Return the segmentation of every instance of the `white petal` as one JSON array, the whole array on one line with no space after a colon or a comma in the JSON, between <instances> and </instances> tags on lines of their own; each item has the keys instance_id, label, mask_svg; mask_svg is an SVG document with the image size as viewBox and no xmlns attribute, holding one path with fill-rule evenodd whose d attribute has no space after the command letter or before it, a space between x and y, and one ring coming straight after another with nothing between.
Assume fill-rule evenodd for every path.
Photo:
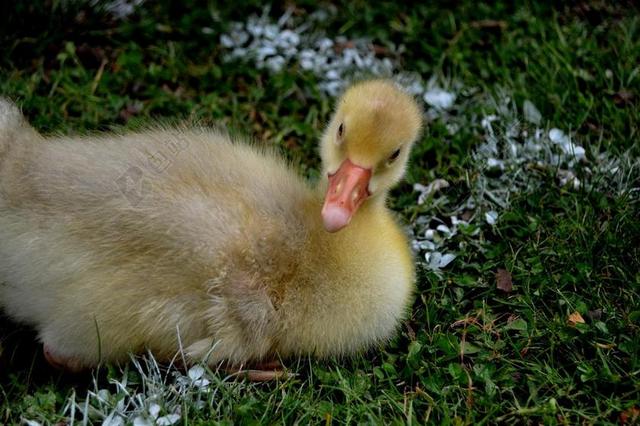
<instances>
[{"instance_id":1,"label":"white petal","mask_svg":"<svg viewBox=\"0 0 640 426\"><path fill-rule=\"evenodd\" d=\"M321 50L325 50L329 49L333 47L333 42L332 40L327 38L323 38L318 42L318 46Z\"/></svg>"},{"instance_id":2,"label":"white petal","mask_svg":"<svg viewBox=\"0 0 640 426\"><path fill-rule=\"evenodd\" d=\"M201 366L199 365L195 365L189 369L188 374L189 378L194 381L201 378L204 374L205 373L205 369Z\"/></svg>"},{"instance_id":3,"label":"white petal","mask_svg":"<svg viewBox=\"0 0 640 426\"><path fill-rule=\"evenodd\" d=\"M428 91L424 94L424 99L426 103L436 108L443 109L448 109L452 107L457 96L453 93L445 91L439 88L435 88Z\"/></svg>"},{"instance_id":4,"label":"white petal","mask_svg":"<svg viewBox=\"0 0 640 426\"><path fill-rule=\"evenodd\" d=\"M423 250L432 251L436 249L435 244L431 241L425 240L418 242L418 247Z\"/></svg>"},{"instance_id":5,"label":"white petal","mask_svg":"<svg viewBox=\"0 0 640 426\"><path fill-rule=\"evenodd\" d=\"M491 210L491 211L485 213L485 221L490 225L495 225L499 215L498 214L496 211Z\"/></svg>"},{"instance_id":6,"label":"white petal","mask_svg":"<svg viewBox=\"0 0 640 426\"><path fill-rule=\"evenodd\" d=\"M491 127L491 123L499 119L498 118L496 115L491 115L484 117L481 121L481 126L486 129L490 128Z\"/></svg>"},{"instance_id":7,"label":"white petal","mask_svg":"<svg viewBox=\"0 0 640 426\"><path fill-rule=\"evenodd\" d=\"M438 265L441 269L445 267L453 261L456 257L456 255L449 253L441 256L440 261L439 259Z\"/></svg>"},{"instance_id":8,"label":"white petal","mask_svg":"<svg viewBox=\"0 0 640 426\"><path fill-rule=\"evenodd\" d=\"M179 421L181 416L178 414L170 414L157 419L156 424L159 426L169 426L174 424L178 422Z\"/></svg>"},{"instance_id":9,"label":"white petal","mask_svg":"<svg viewBox=\"0 0 640 426\"><path fill-rule=\"evenodd\" d=\"M416 191L421 192L425 192L427 188L427 187L419 183L415 183L413 186L413 190Z\"/></svg>"},{"instance_id":10,"label":"white petal","mask_svg":"<svg viewBox=\"0 0 640 426\"><path fill-rule=\"evenodd\" d=\"M504 162L505 161L493 158L489 158L488 160L487 158L487 167L490 169L497 169L501 170L501 171L505 169Z\"/></svg>"},{"instance_id":11,"label":"white petal","mask_svg":"<svg viewBox=\"0 0 640 426\"><path fill-rule=\"evenodd\" d=\"M525 100L523 106L523 110L525 119L529 122L537 125L540 124L541 118L542 118L541 114L534 104L530 100Z\"/></svg>"},{"instance_id":12,"label":"white petal","mask_svg":"<svg viewBox=\"0 0 640 426\"><path fill-rule=\"evenodd\" d=\"M438 225L436 229L441 232L447 235L448 236L452 235L453 233L449 227L443 224L439 225Z\"/></svg>"},{"instance_id":13,"label":"white petal","mask_svg":"<svg viewBox=\"0 0 640 426\"><path fill-rule=\"evenodd\" d=\"M268 25L264 27L264 36L269 39L275 39L278 34L278 27L275 25Z\"/></svg>"},{"instance_id":14,"label":"white petal","mask_svg":"<svg viewBox=\"0 0 640 426\"><path fill-rule=\"evenodd\" d=\"M124 421L123 421L122 417L119 416L116 411L113 411L106 417L102 424L104 426L119 426L124 425Z\"/></svg>"},{"instance_id":15,"label":"white petal","mask_svg":"<svg viewBox=\"0 0 640 426\"><path fill-rule=\"evenodd\" d=\"M586 153L585 149L581 146L577 145L573 145L573 154L577 160L582 160L585 158L586 154Z\"/></svg>"},{"instance_id":16,"label":"white petal","mask_svg":"<svg viewBox=\"0 0 640 426\"><path fill-rule=\"evenodd\" d=\"M311 70L314 68L314 64L312 60L304 58L302 58L299 63L300 63L301 68L305 70Z\"/></svg>"},{"instance_id":17,"label":"white petal","mask_svg":"<svg viewBox=\"0 0 640 426\"><path fill-rule=\"evenodd\" d=\"M329 70L326 74L326 78L330 80L335 80L340 79L340 73L336 70Z\"/></svg>"},{"instance_id":18,"label":"white petal","mask_svg":"<svg viewBox=\"0 0 640 426\"><path fill-rule=\"evenodd\" d=\"M431 269L436 270L440 268L439 265L442 257L441 253L436 251L437 252L432 252L429 257L424 257L427 259L428 265Z\"/></svg>"},{"instance_id":19,"label":"white petal","mask_svg":"<svg viewBox=\"0 0 640 426\"><path fill-rule=\"evenodd\" d=\"M563 143L569 140L562 130L556 128L552 128L549 132L549 138L552 142L557 143Z\"/></svg>"},{"instance_id":20,"label":"white petal","mask_svg":"<svg viewBox=\"0 0 640 426\"><path fill-rule=\"evenodd\" d=\"M208 379L204 378L196 380L192 383L197 387L207 387L210 383L210 381Z\"/></svg>"},{"instance_id":21,"label":"white petal","mask_svg":"<svg viewBox=\"0 0 640 426\"><path fill-rule=\"evenodd\" d=\"M138 416L134 418L133 422L133 426L152 426L153 424L151 421L141 416Z\"/></svg>"},{"instance_id":22,"label":"white petal","mask_svg":"<svg viewBox=\"0 0 640 426\"><path fill-rule=\"evenodd\" d=\"M148 411L152 418L156 419L158 417L161 410L161 406L155 403L154 403L152 404L151 404Z\"/></svg>"},{"instance_id":23,"label":"white petal","mask_svg":"<svg viewBox=\"0 0 640 426\"><path fill-rule=\"evenodd\" d=\"M96 395L98 399L102 402L108 401L111 395L110 394L109 390L105 389L100 389L97 393Z\"/></svg>"},{"instance_id":24,"label":"white petal","mask_svg":"<svg viewBox=\"0 0 640 426\"><path fill-rule=\"evenodd\" d=\"M234 46L234 42L232 38L229 36L225 34L223 34L220 38L220 42L223 47L230 48Z\"/></svg>"}]
</instances>

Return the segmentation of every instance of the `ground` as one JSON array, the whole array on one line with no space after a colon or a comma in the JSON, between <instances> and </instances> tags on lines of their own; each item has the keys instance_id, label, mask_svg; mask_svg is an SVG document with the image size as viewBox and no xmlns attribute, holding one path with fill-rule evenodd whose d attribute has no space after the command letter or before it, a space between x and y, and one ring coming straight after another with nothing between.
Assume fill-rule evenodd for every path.
<instances>
[{"instance_id":1,"label":"ground","mask_svg":"<svg viewBox=\"0 0 640 426\"><path fill-rule=\"evenodd\" d=\"M259 1L220 7L188 1L175 3L124 1L101 3L104 8L59 1L19 2L0 16L0 94L15 100L33 125L43 133L78 132L136 128L152 122L186 122L228 126L233 132L281 150L311 179L317 177L316 143L342 82L363 74L394 75L424 101L427 126L413 153L406 181L395 190L390 202L412 234L419 274L415 303L395 341L353 359L289 361L294 377L273 384L249 384L200 368L167 372L146 358L123 367L107 366L92 376L69 377L47 368L29 330L0 319L0 424L50 424L75 420L111 424L233 423L403 423L468 424L491 423L599 424L637 422L640 414L640 152L640 14L633 2L576 2L555 8L540 4L456 2L455 6L375 4L367 2L292 2L266 10ZM301 53L308 47L317 54Z\"/></svg>"}]
</instances>

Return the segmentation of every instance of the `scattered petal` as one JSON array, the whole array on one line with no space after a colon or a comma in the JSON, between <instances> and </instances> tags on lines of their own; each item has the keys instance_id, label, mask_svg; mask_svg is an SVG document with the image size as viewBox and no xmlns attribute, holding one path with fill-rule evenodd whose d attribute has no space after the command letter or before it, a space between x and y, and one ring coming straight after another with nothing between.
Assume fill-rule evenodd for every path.
<instances>
[{"instance_id":1,"label":"scattered petal","mask_svg":"<svg viewBox=\"0 0 640 426\"><path fill-rule=\"evenodd\" d=\"M503 171L505 168L504 161L493 158L489 158L488 160L487 158L487 167L490 169L499 170Z\"/></svg>"},{"instance_id":2,"label":"scattered petal","mask_svg":"<svg viewBox=\"0 0 640 426\"><path fill-rule=\"evenodd\" d=\"M560 186L570 186L575 189L579 189L581 185L580 181L571 170L567 170L559 169L557 173L559 180Z\"/></svg>"},{"instance_id":3,"label":"scattered petal","mask_svg":"<svg viewBox=\"0 0 640 426\"><path fill-rule=\"evenodd\" d=\"M436 229L442 233L445 234L445 237L449 237L455 235L455 232L453 231L447 226L443 224L439 225L438 225Z\"/></svg>"},{"instance_id":4,"label":"scattered petal","mask_svg":"<svg viewBox=\"0 0 640 426\"><path fill-rule=\"evenodd\" d=\"M539 125L542 117L540 112L532 102L528 100L525 100L523 106L524 119L533 124Z\"/></svg>"},{"instance_id":5,"label":"scattered petal","mask_svg":"<svg viewBox=\"0 0 640 426\"><path fill-rule=\"evenodd\" d=\"M449 182L443 179L435 179L434 181L425 186L418 183L414 184L414 191L420 192L418 200L418 204L421 205L426 201L426 199L442 189L446 188L450 186Z\"/></svg>"},{"instance_id":6,"label":"scattered petal","mask_svg":"<svg viewBox=\"0 0 640 426\"><path fill-rule=\"evenodd\" d=\"M155 423L159 426L170 426L176 423L180 420L181 416L178 414L171 414L158 418Z\"/></svg>"},{"instance_id":7,"label":"scattered petal","mask_svg":"<svg viewBox=\"0 0 640 426\"><path fill-rule=\"evenodd\" d=\"M416 242L417 244L418 249L429 251L432 251L436 249L436 248L435 244L431 241L425 240L421 240L423 241Z\"/></svg>"},{"instance_id":8,"label":"scattered petal","mask_svg":"<svg viewBox=\"0 0 640 426\"><path fill-rule=\"evenodd\" d=\"M347 82L342 76L356 74L388 75L396 70L396 64L389 59L396 53L389 49L379 49L368 39L347 40L343 37L329 38L317 32L307 32L310 22L320 20L321 13L312 14L305 20L295 17L293 8L288 8L282 16L274 22L267 7L261 16L252 15L244 22L231 22L229 32L220 36L219 41L221 46L228 51L225 60L244 60L253 61L259 69L266 69L274 73L282 72L285 68L296 63L305 71L313 72L319 79L318 88L332 97L341 92Z\"/></svg>"},{"instance_id":9,"label":"scattered petal","mask_svg":"<svg viewBox=\"0 0 640 426\"><path fill-rule=\"evenodd\" d=\"M495 225L497 221L499 215L497 211L492 210L490 211L485 213L485 221L490 225Z\"/></svg>"},{"instance_id":10,"label":"scattered petal","mask_svg":"<svg viewBox=\"0 0 640 426\"><path fill-rule=\"evenodd\" d=\"M569 141L567 136L566 136L562 130L556 128L552 128L549 132L549 139L553 142L558 144L567 142Z\"/></svg>"},{"instance_id":11,"label":"scattered petal","mask_svg":"<svg viewBox=\"0 0 640 426\"><path fill-rule=\"evenodd\" d=\"M498 120L498 117L495 115L490 115L485 117L484 117L481 122L481 126L486 129L492 128L491 127L491 123Z\"/></svg>"},{"instance_id":12,"label":"scattered petal","mask_svg":"<svg viewBox=\"0 0 640 426\"><path fill-rule=\"evenodd\" d=\"M106 417L102 424L104 426L121 426L125 424L124 419L115 411L113 411Z\"/></svg>"},{"instance_id":13,"label":"scattered petal","mask_svg":"<svg viewBox=\"0 0 640 426\"><path fill-rule=\"evenodd\" d=\"M150 405L149 410L148 410L151 417L155 419L158 417L161 410L161 408L159 404L154 403Z\"/></svg>"},{"instance_id":14,"label":"scattered petal","mask_svg":"<svg viewBox=\"0 0 640 426\"><path fill-rule=\"evenodd\" d=\"M188 374L189 378L194 381L199 379L204 375L205 371L203 367L199 365L195 365L189 369Z\"/></svg>"},{"instance_id":15,"label":"scattered petal","mask_svg":"<svg viewBox=\"0 0 640 426\"><path fill-rule=\"evenodd\" d=\"M425 254L425 259L429 268L433 270L435 270L439 269L439 264L442 256L440 252L436 251L433 252Z\"/></svg>"},{"instance_id":16,"label":"scattered petal","mask_svg":"<svg viewBox=\"0 0 640 426\"><path fill-rule=\"evenodd\" d=\"M424 98L425 102L430 105L436 108L445 110L451 108L455 102L456 96L454 93L448 92L442 89L438 88L433 88L424 93Z\"/></svg>"},{"instance_id":17,"label":"scattered petal","mask_svg":"<svg viewBox=\"0 0 640 426\"><path fill-rule=\"evenodd\" d=\"M209 386L210 382L208 379L202 378L204 379L200 379L196 380L193 382L194 386L202 388Z\"/></svg>"},{"instance_id":18,"label":"scattered petal","mask_svg":"<svg viewBox=\"0 0 640 426\"><path fill-rule=\"evenodd\" d=\"M456 255L448 253L441 256L438 265L441 268L443 268L450 264L456 257Z\"/></svg>"},{"instance_id":19,"label":"scattered petal","mask_svg":"<svg viewBox=\"0 0 640 426\"><path fill-rule=\"evenodd\" d=\"M437 251L425 254L425 259L427 263L428 268L436 271L449 265L456 257L456 255L449 253L444 255Z\"/></svg>"},{"instance_id":20,"label":"scattered petal","mask_svg":"<svg viewBox=\"0 0 640 426\"><path fill-rule=\"evenodd\" d=\"M134 418L133 422L133 426L153 426L154 422L141 416L138 416Z\"/></svg>"}]
</instances>

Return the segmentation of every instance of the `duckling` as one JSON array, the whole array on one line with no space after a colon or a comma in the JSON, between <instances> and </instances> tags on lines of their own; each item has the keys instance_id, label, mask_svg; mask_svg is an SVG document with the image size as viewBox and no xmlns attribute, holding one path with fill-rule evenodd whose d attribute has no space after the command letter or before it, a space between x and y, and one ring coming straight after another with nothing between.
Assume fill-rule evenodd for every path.
<instances>
[{"instance_id":1,"label":"duckling","mask_svg":"<svg viewBox=\"0 0 640 426\"><path fill-rule=\"evenodd\" d=\"M49 363L73 371L97 367L100 363L126 361L131 353L152 352L158 360L169 362L179 354L188 363L203 362L238 366L301 355L321 357L352 354L390 340L407 311L414 287L414 265L407 238L386 204L389 190L402 178L413 143L422 129L422 111L412 97L388 80L370 80L353 85L342 95L320 141L322 177L314 188L276 154L232 139L224 131L201 128L160 128L129 134L43 137L30 127L13 103L0 99L0 307L13 319L34 326Z\"/></svg>"}]
</instances>

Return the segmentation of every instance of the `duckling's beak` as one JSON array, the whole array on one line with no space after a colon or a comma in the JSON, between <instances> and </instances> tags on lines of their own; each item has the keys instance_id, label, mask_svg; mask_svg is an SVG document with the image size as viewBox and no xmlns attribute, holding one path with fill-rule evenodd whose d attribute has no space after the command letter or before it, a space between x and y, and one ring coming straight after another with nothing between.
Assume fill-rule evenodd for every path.
<instances>
[{"instance_id":1,"label":"duckling's beak","mask_svg":"<svg viewBox=\"0 0 640 426\"><path fill-rule=\"evenodd\" d=\"M347 158L335 173L329 175L329 185L325 197L324 205L321 212L325 229L329 232L335 232L343 228L348 225L352 217L360 206L369 195L368 186L372 173L371 169L367 169L356 165Z\"/></svg>"}]
</instances>

